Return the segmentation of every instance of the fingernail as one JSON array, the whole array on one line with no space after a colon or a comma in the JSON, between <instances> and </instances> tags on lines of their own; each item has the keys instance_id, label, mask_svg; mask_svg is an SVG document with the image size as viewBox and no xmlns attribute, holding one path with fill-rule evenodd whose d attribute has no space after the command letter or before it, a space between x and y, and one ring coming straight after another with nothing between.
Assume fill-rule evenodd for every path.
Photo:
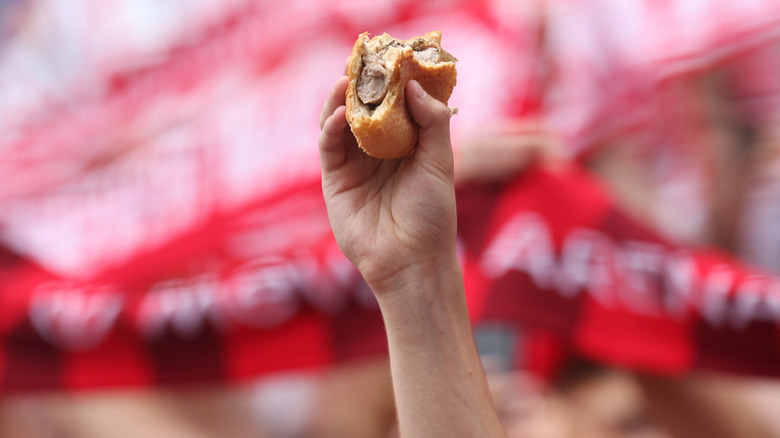
<instances>
[{"instance_id":1,"label":"fingernail","mask_svg":"<svg viewBox=\"0 0 780 438\"><path fill-rule=\"evenodd\" d=\"M426 96L426 92L417 81L413 80L412 79L412 84L413 92L418 99L422 99Z\"/></svg>"}]
</instances>

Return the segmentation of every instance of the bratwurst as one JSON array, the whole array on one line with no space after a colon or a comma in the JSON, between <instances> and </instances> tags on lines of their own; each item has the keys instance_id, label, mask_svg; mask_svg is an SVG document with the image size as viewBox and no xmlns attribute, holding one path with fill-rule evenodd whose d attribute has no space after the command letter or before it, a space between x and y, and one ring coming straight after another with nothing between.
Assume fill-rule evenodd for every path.
<instances>
[{"instance_id":1,"label":"bratwurst","mask_svg":"<svg viewBox=\"0 0 780 438\"><path fill-rule=\"evenodd\" d=\"M404 157L413 149L417 141L417 127L411 119L406 109L404 93L405 84L412 79L416 79L427 93L441 102L447 104L456 82L455 58L440 47L441 33L437 31L402 41L385 34L369 39L367 33L360 35L353 48L352 54L348 62L347 119L360 147L368 154L383 159Z\"/></svg>"}]
</instances>

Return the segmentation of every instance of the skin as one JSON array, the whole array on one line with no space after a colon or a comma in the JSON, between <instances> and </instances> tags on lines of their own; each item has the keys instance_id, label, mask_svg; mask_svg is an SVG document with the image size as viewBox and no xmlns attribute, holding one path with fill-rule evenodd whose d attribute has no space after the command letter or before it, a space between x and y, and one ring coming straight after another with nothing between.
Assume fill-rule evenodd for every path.
<instances>
[{"instance_id":1,"label":"skin","mask_svg":"<svg viewBox=\"0 0 780 438\"><path fill-rule=\"evenodd\" d=\"M450 111L446 106L427 95L414 80L406 84L407 107L412 118L420 127L418 145L408 157L395 160L381 160L370 157L358 148L346 122L345 93L347 81L344 76L337 81L322 110L320 148L323 192L335 238L345 255L358 269L376 296L385 321L400 437L506 437L494 408L473 338L467 312L462 274L455 252L456 220L453 157L449 134Z\"/></svg>"},{"instance_id":2,"label":"skin","mask_svg":"<svg viewBox=\"0 0 780 438\"><path fill-rule=\"evenodd\" d=\"M650 414L675 437L684 438L708 437L717 438L728 438L747 437L766 438L777 437L776 431L767 425L766 419L757 413L749 401L744 380L724 375L714 375L699 373L680 379L675 379L652 376L640 376L639 381L648 399Z\"/></svg>"},{"instance_id":3,"label":"skin","mask_svg":"<svg viewBox=\"0 0 780 438\"><path fill-rule=\"evenodd\" d=\"M473 183L502 183L534 166L543 166L548 169L555 169L563 160L561 148L538 121L531 120L523 122L501 122L488 126L483 126L477 131L461 139L455 150L455 185Z\"/></svg>"}]
</instances>

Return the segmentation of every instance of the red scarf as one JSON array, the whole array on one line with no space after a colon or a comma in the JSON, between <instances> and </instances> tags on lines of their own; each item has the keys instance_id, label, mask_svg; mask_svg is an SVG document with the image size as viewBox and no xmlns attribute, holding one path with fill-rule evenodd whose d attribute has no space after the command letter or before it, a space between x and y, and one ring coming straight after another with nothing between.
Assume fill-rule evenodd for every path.
<instances>
[{"instance_id":1,"label":"red scarf","mask_svg":"<svg viewBox=\"0 0 780 438\"><path fill-rule=\"evenodd\" d=\"M471 311L476 322L503 321L555 333L580 354L607 363L655 372L678 374L697 368L775 376L780 375L780 279L747 267L725 253L710 248L686 249L677 247L617 209L601 186L584 171L573 167L558 173L537 169L516 178L507 188L498 191L485 189L462 192L460 223L467 292ZM485 200L486 193L495 199L492 204ZM479 202L486 204L477 210L472 208Z\"/></svg>"}]
</instances>

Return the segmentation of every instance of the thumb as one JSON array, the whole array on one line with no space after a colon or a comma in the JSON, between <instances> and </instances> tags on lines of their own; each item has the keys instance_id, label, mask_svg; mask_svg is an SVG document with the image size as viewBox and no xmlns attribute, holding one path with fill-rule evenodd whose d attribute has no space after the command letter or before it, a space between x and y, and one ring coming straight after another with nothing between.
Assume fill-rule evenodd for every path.
<instances>
[{"instance_id":1,"label":"thumb","mask_svg":"<svg viewBox=\"0 0 780 438\"><path fill-rule=\"evenodd\" d=\"M417 81L411 79L406 85L406 100L408 109L413 120L419 127L419 143L418 147L433 151L432 149L440 150L444 148L451 152L449 122L452 114L450 110L446 105L427 94Z\"/></svg>"}]
</instances>

